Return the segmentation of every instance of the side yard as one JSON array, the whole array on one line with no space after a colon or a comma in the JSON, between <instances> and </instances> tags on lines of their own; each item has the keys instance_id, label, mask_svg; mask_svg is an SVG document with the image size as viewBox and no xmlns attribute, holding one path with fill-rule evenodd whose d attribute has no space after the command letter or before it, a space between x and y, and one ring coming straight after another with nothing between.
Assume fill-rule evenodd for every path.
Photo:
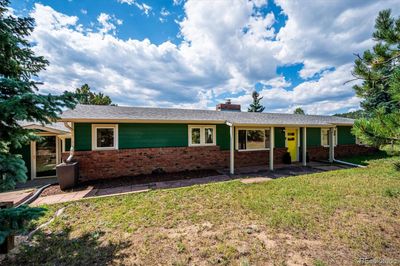
<instances>
[{"instance_id":1,"label":"side yard","mask_svg":"<svg viewBox=\"0 0 400 266\"><path fill-rule=\"evenodd\" d=\"M18 256L5 260L6 265L21 264L55 264L59 265L90 264L127 264L150 265L158 264L179 265L225 265L229 264L240 265L280 264L287 265L342 265L356 264L360 259L383 259L400 262L400 173L392 164L400 161L398 157L389 158L369 160L365 158L357 160L369 164L367 168L340 170L279 179L255 184L244 184L236 180L226 182L102 198L48 206L48 214L38 224L45 222L61 207L66 206L64 213L34 238L33 244L22 247Z\"/></svg>"}]
</instances>

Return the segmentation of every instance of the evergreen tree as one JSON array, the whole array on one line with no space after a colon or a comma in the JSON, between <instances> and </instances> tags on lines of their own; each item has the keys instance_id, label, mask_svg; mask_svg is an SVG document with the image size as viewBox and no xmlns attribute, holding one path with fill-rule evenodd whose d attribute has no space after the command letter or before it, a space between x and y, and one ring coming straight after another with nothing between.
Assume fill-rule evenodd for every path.
<instances>
[{"instance_id":1,"label":"evergreen tree","mask_svg":"<svg viewBox=\"0 0 400 266\"><path fill-rule=\"evenodd\" d=\"M105 95L102 93L96 93L92 92L88 84L85 84L80 87L82 88L77 88L75 92L76 92L78 102L81 104L94 105L113 105L110 97Z\"/></svg>"},{"instance_id":2,"label":"evergreen tree","mask_svg":"<svg viewBox=\"0 0 400 266\"><path fill-rule=\"evenodd\" d=\"M396 19L392 18L390 10L382 10L376 19L375 30L373 37L376 43L372 50L366 50L362 56L357 55L353 72L356 79L362 80L362 84L353 86L357 96L363 99L361 105L366 113L367 118L363 118L356 120L353 131L363 142L369 144L377 146L384 144L391 144L400 143L400 83L400 18Z\"/></svg>"},{"instance_id":3,"label":"evergreen tree","mask_svg":"<svg viewBox=\"0 0 400 266\"><path fill-rule=\"evenodd\" d=\"M296 114L306 115L305 114L305 113L303 109L299 107L295 109L293 113Z\"/></svg>"},{"instance_id":4,"label":"evergreen tree","mask_svg":"<svg viewBox=\"0 0 400 266\"><path fill-rule=\"evenodd\" d=\"M41 57L34 54L26 37L33 31L34 21L31 17L23 18L15 17L7 14L9 0L0 0L0 126L0 191L12 189L17 182L24 182L27 178L27 169L20 155L14 154L13 150L17 149L33 140L37 139L31 130L22 128L18 122L22 120L39 122L45 124L55 120L63 107L73 108L75 103L74 96L71 92L58 96L38 94L37 83L38 73L48 65L48 61ZM26 208L13 208L5 210L0 210L0 244L8 234L17 232L23 228L24 221L34 218L42 213L41 209L25 207Z\"/></svg>"},{"instance_id":5,"label":"evergreen tree","mask_svg":"<svg viewBox=\"0 0 400 266\"><path fill-rule=\"evenodd\" d=\"M263 112L265 108L261 103L260 105L260 100L264 97L260 97L259 93L257 91L253 91L252 95L253 101L253 102L248 109L248 112Z\"/></svg>"},{"instance_id":6,"label":"evergreen tree","mask_svg":"<svg viewBox=\"0 0 400 266\"><path fill-rule=\"evenodd\" d=\"M358 110L356 111L355 111L343 113L334 114L334 116L343 117L347 118L356 119L366 117L365 111L363 110Z\"/></svg>"}]
</instances>

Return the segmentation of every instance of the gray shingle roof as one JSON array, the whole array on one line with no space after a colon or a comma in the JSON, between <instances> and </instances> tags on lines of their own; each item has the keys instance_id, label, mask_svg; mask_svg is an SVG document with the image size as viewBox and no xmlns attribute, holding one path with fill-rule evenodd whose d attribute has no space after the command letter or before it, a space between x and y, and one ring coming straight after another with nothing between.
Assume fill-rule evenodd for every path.
<instances>
[{"instance_id":1,"label":"gray shingle roof","mask_svg":"<svg viewBox=\"0 0 400 266\"><path fill-rule=\"evenodd\" d=\"M81 121L112 122L117 120L127 122L152 122L211 123L223 123L228 122L239 125L249 125L298 126L304 125L313 126L348 125L352 125L354 121L353 119L332 116L287 114L275 113L261 113L235 112L204 110L161 108L133 107L112 106L78 105L75 109L65 111L61 116L61 121Z\"/></svg>"},{"instance_id":2,"label":"gray shingle roof","mask_svg":"<svg viewBox=\"0 0 400 266\"><path fill-rule=\"evenodd\" d=\"M42 124L38 122L22 121L18 121L18 124L23 127L37 126L41 127L45 130L46 128L53 129L58 131L62 131L66 133L69 133L70 131L71 130L66 127L65 127L64 123L60 122L56 122L49 124L45 124L43 127Z\"/></svg>"}]
</instances>

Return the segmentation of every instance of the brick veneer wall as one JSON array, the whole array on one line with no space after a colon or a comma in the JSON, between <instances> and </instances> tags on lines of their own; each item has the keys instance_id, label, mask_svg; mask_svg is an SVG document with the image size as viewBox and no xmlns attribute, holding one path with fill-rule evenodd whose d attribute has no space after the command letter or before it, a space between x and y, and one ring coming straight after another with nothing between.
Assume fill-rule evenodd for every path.
<instances>
[{"instance_id":1,"label":"brick veneer wall","mask_svg":"<svg viewBox=\"0 0 400 266\"><path fill-rule=\"evenodd\" d=\"M337 159L348 157L360 155L370 155L375 153L378 152L378 149L373 147L369 147L361 145L338 145L335 149L335 158L339 158Z\"/></svg>"},{"instance_id":2,"label":"brick veneer wall","mask_svg":"<svg viewBox=\"0 0 400 266\"><path fill-rule=\"evenodd\" d=\"M339 159L342 158L360 155L369 155L374 153L378 151L377 150L376 148L352 144L354 145L337 145L334 150L335 150L335 158ZM329 157L329 149L328 147L324 147L320 146L322 147L308 147L307 150L310 160L327 160Z\"/></svg>"},{"instance_id":3,"label":"brick veneer wall","mask_svg":"<svg viewBox=\"0 0 400 266\"><path fill-rule=\"evenodd\" d=\"M222 150L217 146L210 146L208 147L179 147L157 148L131 149L127 149L104 151L76 151L73 158L79 161L80 174L82 179L96 179L113 178L123 176L132 176L140 174L148 174L156 169L160 168L167 172L175 172L187 170L206 169L220 169L229 167L229 159L230 151ZM269 151L249 151L239 152L235 151L235 167L262 165L268 164L269 160ZM286 152L286 148L275 148L274 153L274 163L281 163L283 154ZM68 158L68 153L63 153L63 159Z\"/></svg>"},{"instance_id":4,"label":"brick veneer wall","mask_svg":"<svg viewBox=\"0 0 400 266\"><path fill-rule=\"evenodd\" d=\"M179 147L157 148L131 149L127 149L104 151L76 151L73 158L79 161L80 174L82 179L87 180L110 178L125 176L132 176L142 174L148 174L159 168L167 172L175 172L187 170L206 169L220 169L229 167L229 161L230 151L222 150L217 146L211 146L207 147ZM269 161L269 151L235 151L235 167L267 165ZM374 148L356 145L339 145L335 147L335 158L365 154L371 154L377 151ZM323 160L328 159L329 148L321 147L309 147L308 152L311 160ZM282 163L283 154L286 152L286 148L274 148L274 164ZM68 157L69 153L63 153L63 160Z\"/></svg>"}]
</instances>

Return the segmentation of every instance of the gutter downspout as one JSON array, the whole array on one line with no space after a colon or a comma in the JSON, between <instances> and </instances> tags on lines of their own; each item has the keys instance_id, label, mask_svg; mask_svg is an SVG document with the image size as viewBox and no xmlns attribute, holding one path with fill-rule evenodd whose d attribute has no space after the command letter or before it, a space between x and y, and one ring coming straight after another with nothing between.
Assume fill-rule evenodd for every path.
<instances>
[{"instance_id":1,"label":"gutter downspout","mask_svg":"<svg viewBox=\"0 0 400 266\"><path fill-rule=\"evenodd\" d=\"M67 123L69 122L64 122L64 126L68 128L69 130L70 128L71 134L71 143L70 154L66 160L67 163L71 162L73 158L74 154L74 128Z\"/></svg>"},{"instance_id":2,"label":"gutter downspout","mask_svg":"<svg viewBox=\"0 0 400 266\"><path fill-rule=\"evenodd\" d=\"M353 167L366 168L366 166L356 164L348 162L335 159L333 159L333 162L345 165L351 166Z\"/></svg>"}]
</instances>

